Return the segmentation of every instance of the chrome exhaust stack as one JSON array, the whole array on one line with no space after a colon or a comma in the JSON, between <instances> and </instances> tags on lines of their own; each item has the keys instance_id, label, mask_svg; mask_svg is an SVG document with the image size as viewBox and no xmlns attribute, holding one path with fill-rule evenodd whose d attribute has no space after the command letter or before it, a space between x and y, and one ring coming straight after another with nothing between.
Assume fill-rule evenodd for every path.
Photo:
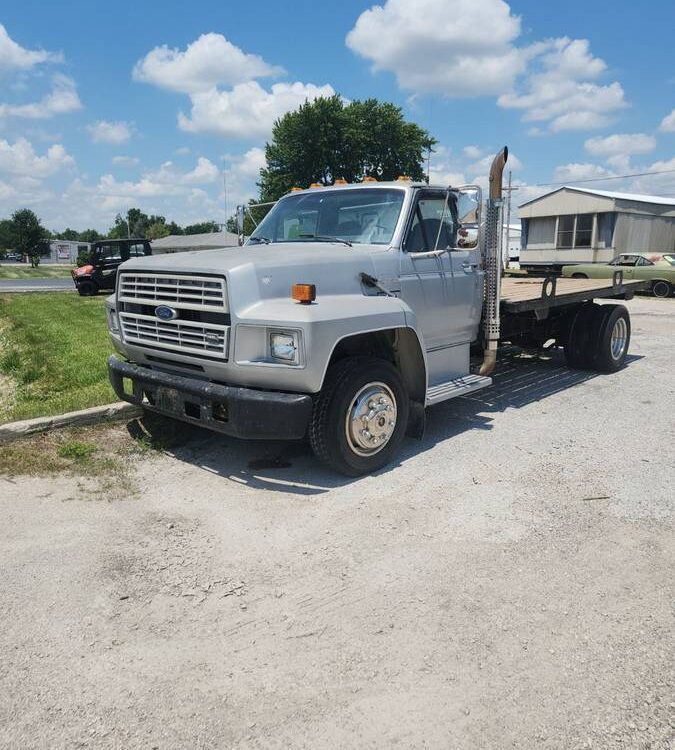
<instances>
[{"instance_id":1,"label":"chrome exhaust stack","mask_svg":"<svg viewBox=\"0 0 675 750\"><path fill-rule=\"evenodd\" d=\"M484 358L478 373L482 376L491 375L496 363L498 342L500 335L500 301L502 261L501 257L502 225L501 219L503 202L502 193L502 183L503 171L508 158L508 148L504 147L493 160L489 175L489 198L487 202L483 264L485 275L485 289L483 305Z\"/></svg>"}]
</instances>

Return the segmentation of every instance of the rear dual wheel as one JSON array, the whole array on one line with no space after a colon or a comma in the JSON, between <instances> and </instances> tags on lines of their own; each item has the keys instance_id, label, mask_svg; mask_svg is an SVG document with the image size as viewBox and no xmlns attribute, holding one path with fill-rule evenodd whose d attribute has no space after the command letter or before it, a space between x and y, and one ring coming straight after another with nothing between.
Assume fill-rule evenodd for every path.
<instances>
[{"instance_id":1,"label":"rear dual wheel","mask_svg":"<svg viewBox=\"0 0 675 750\"><path fill-rule=\"evenodd\" d=\"M629 347L631 331L629 312L623 305L610 304L604 305L588 304L581 307L573 319L564 349L567 362L570 367L576 369L591 369L606 373L616 372L624 366Z\"/></svg>"}]
</instances>

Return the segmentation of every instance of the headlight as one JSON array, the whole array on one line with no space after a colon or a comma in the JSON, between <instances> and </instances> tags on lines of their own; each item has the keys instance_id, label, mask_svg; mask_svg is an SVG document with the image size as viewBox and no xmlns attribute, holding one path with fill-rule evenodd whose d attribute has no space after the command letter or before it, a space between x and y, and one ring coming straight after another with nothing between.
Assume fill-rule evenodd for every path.
<instances>
[{"instance_id":1,"label":"headlight","mask_svg":"<svg viewBox=\"0 0 675 750\"><path fill-rule=\"evenodd\" d=\"M272 332L269 337L270 347L270 354L273 359L281 360L287 362L297 362L298 350L296 335L294 334Z\"/></svg>"},{"instance_id":2,"label":"headlight","mask_svg":"<svg viewBox=\"0 0 675 750\"><path fill-rule=\"evenodd\" d=\"M113 309L108 309L108 325L110 332L115 334L119 333L119 320L116 311Z\"/></svg>"}]
</instances>

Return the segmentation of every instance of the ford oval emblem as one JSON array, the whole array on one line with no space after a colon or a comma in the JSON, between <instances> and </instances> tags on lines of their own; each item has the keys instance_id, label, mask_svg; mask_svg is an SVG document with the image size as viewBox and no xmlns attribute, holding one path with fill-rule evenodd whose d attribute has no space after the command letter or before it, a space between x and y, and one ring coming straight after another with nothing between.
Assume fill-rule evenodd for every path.
<instances>
[{"instance_id":1,"label":"ford oval emblem","mask_svg":"<svg viewBox=\"0 0 675 750\"><path fill-rule=\"evenodd\" d=\"M167 321L176 319L178 316L178 311L171 307L164 305L160 305L155 308L155 316L161 320Z\"/></svg>"}]
</instances>

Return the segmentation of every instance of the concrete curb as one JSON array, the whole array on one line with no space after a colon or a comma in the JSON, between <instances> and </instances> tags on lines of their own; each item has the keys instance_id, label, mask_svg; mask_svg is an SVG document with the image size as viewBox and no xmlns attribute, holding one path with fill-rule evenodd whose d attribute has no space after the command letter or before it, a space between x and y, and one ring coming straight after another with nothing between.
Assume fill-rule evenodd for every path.
<instances>
[{"instance_id":1,"label":"concrete curb","mask_svg":"<svg viewBox=\"0 0 675 750\"><path fill-rule=\"evenodd\" d=\"M61 428L94 424L110 420L129 419L141 416L143 412L142 408L126 402L118 402L98 407L94 407L51 417L42 417L0 425L0 444L8 443L15 440L35 434Z\"/></svg>"}]
</instances>

